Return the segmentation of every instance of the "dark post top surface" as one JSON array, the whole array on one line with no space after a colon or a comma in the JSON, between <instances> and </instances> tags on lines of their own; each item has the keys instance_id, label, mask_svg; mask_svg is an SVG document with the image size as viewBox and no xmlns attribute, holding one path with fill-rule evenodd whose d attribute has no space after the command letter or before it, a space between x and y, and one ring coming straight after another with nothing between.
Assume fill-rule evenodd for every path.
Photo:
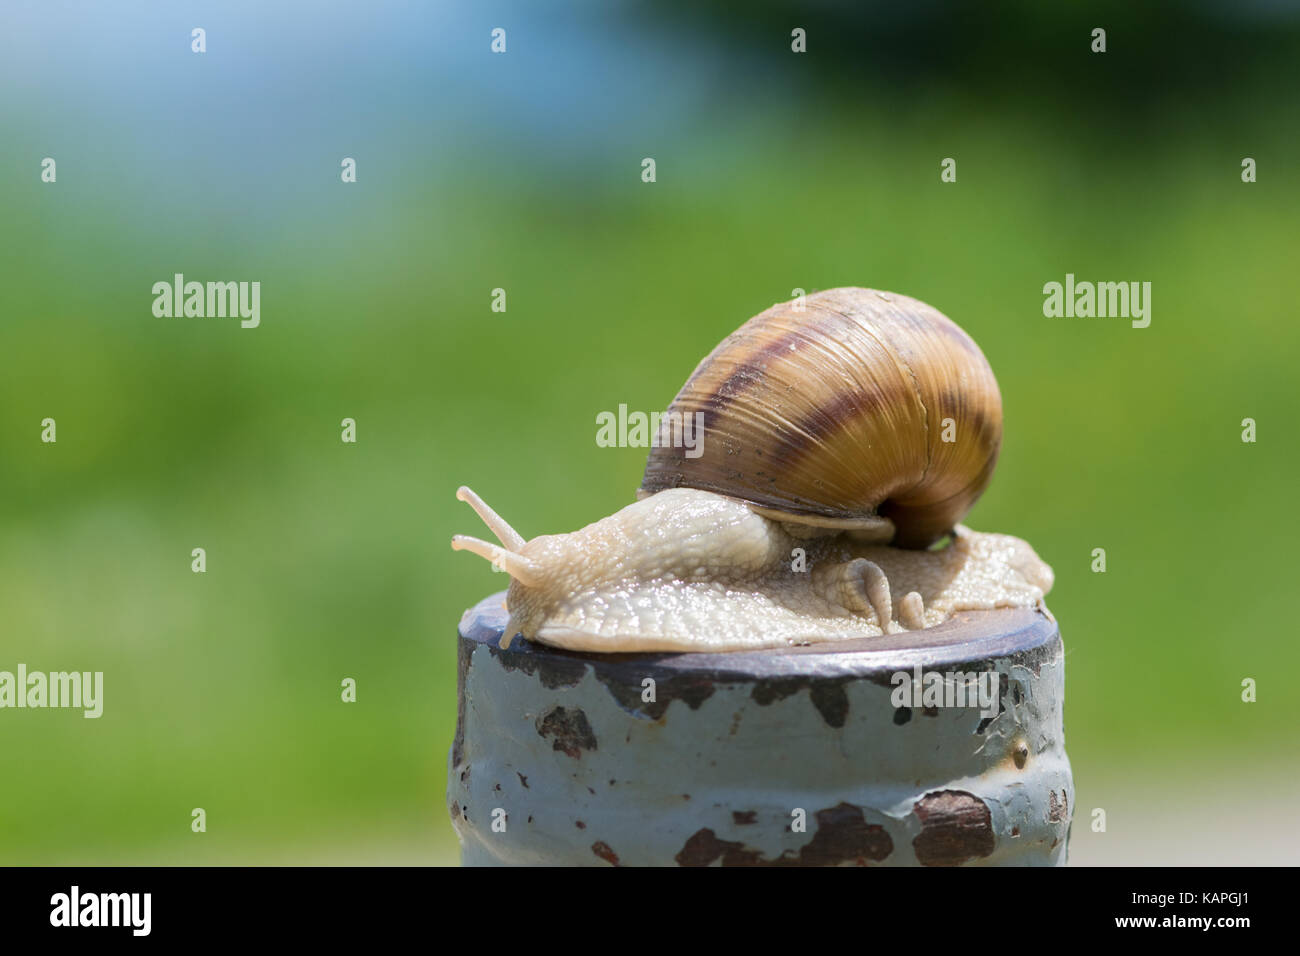
<instances>
[{"instance_id":1,"label":"dark post top surface","mask_svg":"<svg viewBox=\"0 0 1300 956\"><path fill-rule=\"evenodd\" d=\"M796 677L888 679L894 672L920 665L923 669L970 670L976 663L1012 657L1036 670L1040 661L1058 656L1062 645L1056 622L1041 610L1021 608L960 612L940 626L878 637L748 651L717 653L671 652L600 654L559 649L516 636L509 649L501 650L499 644L508 619L504 590L485 598L464 614L458 630L461 641L486 645L507 666L529 671L582 671L590 663L604 680L621 672L629 679L657 676L743 681Z\"/></svg>"}]
</instances>

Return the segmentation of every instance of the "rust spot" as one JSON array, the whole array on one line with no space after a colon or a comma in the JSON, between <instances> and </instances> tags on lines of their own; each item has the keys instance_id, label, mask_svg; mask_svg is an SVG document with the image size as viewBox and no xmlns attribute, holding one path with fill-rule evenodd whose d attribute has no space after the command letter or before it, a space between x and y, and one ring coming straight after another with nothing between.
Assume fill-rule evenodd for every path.
<instances>
[{"instance_id":1,"label":"rust spot","mask_svg":"<svg viewBox=\"0 0 1300 956\"><path fill-rule=\"evenodd\" d=\"M927 866L950 866L959 865L973 859L989 856L996 847L989 808L981 799L966 791L944 790L927 794L915 803L914 812L921 823L921 832L913 841L913 848L920 863Z\"/></svg>"},{"instance_id":2,"label":"rust spot","mask_svg":"<svg viewBox=\"0 0 1300 956\"><path fill-rule=\"evenodd\" d=\"M893 850L892 840L882 826L867 823L861 808L847 803L840 803L836 807L816 811L817 829L811 840L796 852L789 849L776 858L769 858L739 842L720 840L710 828L701 829L691 836L675 858L680 866L707 866L718 860L722 866L831 866L849 863L864 865L885 859ZM756 812L732 813L736 823L752 823Z\"/></svg>"},{"instance_id":3,"label":"rust spot","mask_svg":"<svg viewBox=\"0 0 1300 956\"><path fill-rule=\"evenodd\" d=\"M615 867L620 866L619 858L609 845L602 841L596 841L592 844L591 849L594 855Z\"/></svg>"},{"instance_id":4,"label":"rust spot","mask_svg":"<svg viewBox=\"0 0 1300 956\"><path fill-rule=\"evenodd\" d=\"M537 721L537 733L544 738L553 738L552 749L563 752L574 759L579 759L583 750L597 750L597 741L585 713L580 709L567 709L561 706L557 706Z\"/></svg>"},{"instance_id":5,"label":"rust spot","mask_svg":"<svg viewBox=\"0 0 1300 956\"><path fill-rule=\"evenodd\" d=\"M865 865L870 861L882 861L893 851L892 839L882 826L866 823L862 808L842 801L835 807L817 811L818 828L811 841L800 850L800 864L807 866L830 866L848 862Z\"/></svg>"},{"instance_id":6,"label":"rust spot","mask_svg":"<svg viewBox=\"0 0 1300 956\"><path fill-rule=\"evenodd\" d=\"M736 825L750 825L756 823L757 811L732 811L733 823Z\"/></svg>"},{"instance_id":7,"label":"rust spot","mask_svg":"<svg viewBox=\"0 0 1300 956\"><path fill-rule=\"evenodd\" d=\"M586 823L580 820L575 822L576 827L579 829L586 829Z\"/></svg>"},{"instance_id":8,"label":"rust spot","mask_svg":"<svg viewBox=\"0 0 1300 956\"><path fill-rule=\"evenodd\" d=\"M597 667L594 674L604 685L620 708L633 715L644 719L660 720L673 700L683 700L691 710L696 710L714 694L716 688L713 681L705 677L693 675L679 676L655 674L655 700L646 702L642 697L644 690L640 677L623 669Z\"/></svg>"},{"instance_id":9,"label":"rust spot","mask_svg":"<svg viewBox=\"0 0 1300 956\"><path fill-rule=\"evenodd\" d=\"M1011 835L1014 839L1014 837L1019 837L1020 831L1018 826L1014 826L1011 831Z\"/></svg>"},{"instance_id":10,"label":"rust spot","mask_svg":"<svg viewBox=\"0 0 1300 956\"><path fill-rule=\"evenodd\" d=\"M581 682L587 666L583 660L559 655L541 655L529 652L524 641L503 652L497 645L488 645L489 652L506 672L519 671L531 677L535 676L546 689L570 688Z\"/></svg>"},{"instance_id":11,"label":"rust spot","mask_svg":"<svg viewBox=\"0 0 1300 956\"><path fill-rule=\"evenodd\" d=\"M768 679L756 683L751 692L751 697L759 706L766 706L789 697L811 684L807 678L788 678L786 679Z\"/></svg>"},{"instance_id":12,"label":"rust spot","mask_svg":"<svg viewBox=\"0 0 1300 956\"><path fill-rule=\"evenodd\" d=\"M694 867L707 866L720 858L723 866L737 866L754 865L760 861L760 855L755 851L747 849L742 843L720 840L711 828L703 828L688 838L682 849L675 857L676 862L683 867Z\"/></svg>"},{"instance_id":13,"label":"rust spot","mask_svg":"<svg viewBox=\"0 0 1300 956\"><path fill-rule=\"evenodd\" d=\"M849 706L847 695L843 682L818 681L811 689L810 694L812 702L827 725L833 728L842 728L846 723Z\"/></svg>"},{"instance_id":14,"label":"rust spot","mask_svg":"<svg viewBox=\"0 0 1300 956\"><path fill-rule=\"evenodd\" d=\"M767 706L790 697L806 687L809 691L810 700L826 724L833 728L841 728L846 724L849 706L845 685L848 679L835 679L796 677L780 679L765 679L755 683L750 697L761 706Z\"/></svg>"},{"instance_id":15,"label":"rust spot","mask_svg":"<svg viewBox=\"0 0 1300 956\"><path fill-rule=\"evenodd\" d=\"M1019 769L1023 769L1026 765L1029 755L1029 747L1025 741L1021 740L1016 743L1013 749L1012 756L1015 766Z\"/></svg>"},{"instance_id":16,"label":"rust spot","mask_svg":"<svg viewBox=\"0 0 1300 956\"><path fill-rule=\"evenodd\" d=\"M668 690L671 696L679 698L685 701L691 710L696 710L714 694L714 686L712 682L705 680L681 680L668 683Z\"/></svg>"},{"instance_id":17,"label":"rust spot","mask_svg":"<svg viewBox=\"0 0 1300 956\"><path fill-rule=\"evenodd\" d=\"M1049 791L1049 808L1047 818L1049 822L1063 822L1068 816L1068 798L1067 791L1063 788L1060 802L1058 802L1055 791Z\"/></svg>"}]
</instances>

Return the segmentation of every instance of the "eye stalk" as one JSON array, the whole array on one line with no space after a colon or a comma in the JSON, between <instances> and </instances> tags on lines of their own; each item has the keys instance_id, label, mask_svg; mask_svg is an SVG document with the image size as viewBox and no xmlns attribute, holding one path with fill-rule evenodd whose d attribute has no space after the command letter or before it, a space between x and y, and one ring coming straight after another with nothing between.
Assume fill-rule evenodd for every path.
<instances>
[{"instance_id":1,"label":"eye stalk","mask_svg":"<svg viewBox=\"0 0 1300 956\"><path fill-rule=\"evenodd\" d=\"M525 539L468 487L462 485L457 492L457 499L468 503L501 542L501 546L466 535L457 535L452 538L451 546L455 550L465 550L480 556L505 570L512 578L529 587L540 586L542 576L540 568L533 562L517 552L526 545Z\"/></svg>"}]
</instances>

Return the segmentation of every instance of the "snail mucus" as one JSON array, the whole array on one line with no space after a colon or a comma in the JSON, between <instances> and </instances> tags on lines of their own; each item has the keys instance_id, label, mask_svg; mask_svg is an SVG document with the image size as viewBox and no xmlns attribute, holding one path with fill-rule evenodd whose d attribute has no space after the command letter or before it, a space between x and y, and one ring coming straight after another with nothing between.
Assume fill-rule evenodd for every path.
<instances>
[{"instance_id":1,"label":"snail mucus","mask_svg":"<svg viewBox=\"0 0 1300 956\"><path fill-rule=\"evenodd\" d=\"M841 287L773 306L739 327L701 362L671 404L666 419L703 413L702 452L663 441L651 449L637 502L575 532L525 539L467 487L458 491L500 541L500 545L458 534L451 546L478 554L509 573L507 647L514 635L571 650L598 652L735 651L869 637L936 626L959 611L1041 606L1054 574L1026 542L1008 535L975 532L960 523L990 481L1002 437L1001 398L991 368L975 342L949 318L917 299L869 289Z\"/></svg>"}]
</instances>

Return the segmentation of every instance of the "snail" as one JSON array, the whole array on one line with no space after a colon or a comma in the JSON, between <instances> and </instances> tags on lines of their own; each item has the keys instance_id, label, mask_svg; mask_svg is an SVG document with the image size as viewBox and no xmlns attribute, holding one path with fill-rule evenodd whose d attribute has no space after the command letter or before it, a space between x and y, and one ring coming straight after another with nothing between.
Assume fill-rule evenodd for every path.
<instances>
[{"instance_id":1,"label":"snail","mask_svg":"<svg viewBox=\"0 0 1300 956\"><path fill-rule=\"evenodd\" d=\"M525 539L466 486L458 490L501 543L456 535L451 546L483 556L511 575L503 646L515 636L577 651L734 651L868 637L935 626L961 610L1041 606L1054 574L1026 542L1009 535L976 533L960 523L991 479L1002 440L1001 398L991 368L975 342L947 317L919 300L869 289L841 287L773 306L742 325L701 362L667 410L635 503L576 532ZM702 421L702 434L690 451L670 440L672 422Z\"/></svg>"}]
</instances>

